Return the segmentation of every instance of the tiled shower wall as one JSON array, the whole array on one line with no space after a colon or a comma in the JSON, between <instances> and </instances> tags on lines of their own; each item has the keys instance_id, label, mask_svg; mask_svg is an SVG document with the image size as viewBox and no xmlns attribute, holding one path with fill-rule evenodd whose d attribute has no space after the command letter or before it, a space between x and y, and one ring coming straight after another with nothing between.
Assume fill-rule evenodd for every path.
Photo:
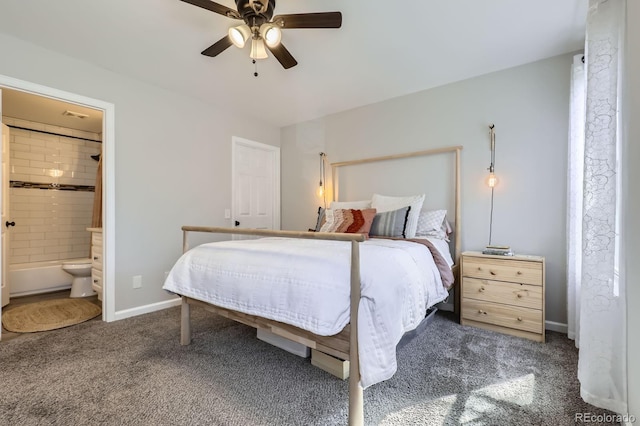
<instances>
[{"instance_id":1,"label":"tiled shower wall","mask_svg":"<svg viewBox=\"0 0 640 426\"><path fill-rule=\"evenodd\" d=\"M91 226L94 192L51 189L21 188L10 188L10 220L16 223L10 230L10 264L25 263L90 257L90 233L85 230ZM101 152L101 143L26 130L10 128L10 180L42 184L94 186L98 163L90 157ZM99 134L75 130L7 117L2 117L3 124L90 139L100 140Z\"/></svg>"}]
</instances>

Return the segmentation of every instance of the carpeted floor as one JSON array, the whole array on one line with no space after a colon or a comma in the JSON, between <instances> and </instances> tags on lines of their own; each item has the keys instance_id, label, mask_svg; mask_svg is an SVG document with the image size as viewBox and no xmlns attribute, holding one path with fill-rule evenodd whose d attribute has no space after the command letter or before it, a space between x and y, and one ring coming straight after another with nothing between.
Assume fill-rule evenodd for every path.
<instances>
[{"instance_id":1,"label":"carpeted floor","mask_svg":"<svg viewBox=\"0 0 640 426\"><path fill-rule=\"evenodd\" d=\"M255 330L192 307L194 338L190 346L179 345L179 307L111 323L93 321L46 333L29 335L0 344L0 420L5 425L345 425L347 417L348 383L311 366L310 362L256 339ZM550 332L546 345L459 325L446 314L438 313L426 331L398 350L399 371L393 378L365 390L365 424L373 425L573 425L576 413L607 413L583 402L580 398L576 376L577 352L572 342L563 335Z\"/></svg>"}]
</instances>

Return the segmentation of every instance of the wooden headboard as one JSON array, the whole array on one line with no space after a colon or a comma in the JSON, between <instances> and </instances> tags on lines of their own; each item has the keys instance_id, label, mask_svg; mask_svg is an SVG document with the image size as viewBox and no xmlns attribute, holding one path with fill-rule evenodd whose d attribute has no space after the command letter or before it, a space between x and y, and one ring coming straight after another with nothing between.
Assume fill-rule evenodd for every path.
<instances>
[{"instance_id":1,"label":"wooden headboard","mask_svg":"<svg viewBox=\"0 0 640 426\"><path fill-rule=\"evenodd\" d=\"M333 200L337 200L338 196L338 187L339 171L342 167L394 160L421 157L452 153L454 172L454 231L454 274L459 283L461 244L461 190L460 167L460 157L463 146L451 146L420 151L383 156L331 163L330 162L332 180L331 185L331 189ZM455 291L455 310L458 311L459 291Z\"/></svg>"}]
</instances>

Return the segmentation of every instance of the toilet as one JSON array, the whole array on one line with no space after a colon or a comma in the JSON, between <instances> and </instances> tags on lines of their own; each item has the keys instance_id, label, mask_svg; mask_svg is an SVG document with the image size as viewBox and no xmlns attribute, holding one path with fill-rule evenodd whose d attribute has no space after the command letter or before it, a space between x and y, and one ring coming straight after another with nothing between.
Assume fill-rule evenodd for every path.
<instances>
[{"instance_id":1,"label":"toilet","mask_svg":"<svg viewBox=\"0 0 640 426\"><path fill-rule=\"evenodd\" d=\"M80 259L72 261L62 262L62 268L63 270L73 276L70 297L73 298L79 298L92 296L97 294L92 288L91 274L92 264L92 260L88 258L86 259Z\"/></svg>"}]
</instances>

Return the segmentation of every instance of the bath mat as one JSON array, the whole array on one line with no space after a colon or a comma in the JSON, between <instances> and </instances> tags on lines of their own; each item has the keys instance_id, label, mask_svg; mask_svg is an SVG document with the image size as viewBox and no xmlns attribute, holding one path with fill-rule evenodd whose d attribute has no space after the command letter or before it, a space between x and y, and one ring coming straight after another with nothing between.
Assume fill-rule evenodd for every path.
<instances>
[{"instance_id":1,"label":"bath mat","mask_svg":"<svg viewBox=\"0 0 640 426\"><path fill-rule=\"evenodd\" d=\"M83 299L75 299L68 298L49 300L25 304L14 308L3 309L2 316L2 323L5 329L12 332L25 333L52 330L78 324L96 317L101 314L101 308L95 304Z\"/></svg>"}]
</instances>

